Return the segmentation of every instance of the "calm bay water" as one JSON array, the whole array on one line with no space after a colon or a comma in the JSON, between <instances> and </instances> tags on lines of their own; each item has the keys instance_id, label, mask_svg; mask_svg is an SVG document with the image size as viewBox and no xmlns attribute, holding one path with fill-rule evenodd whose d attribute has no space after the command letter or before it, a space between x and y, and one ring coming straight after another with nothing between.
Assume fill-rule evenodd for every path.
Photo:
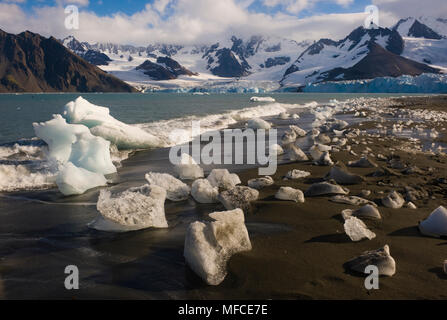
<instances>
[{"instance_id":1,"label":"calm bay water","mask_svg":"<svg viewBox=\"0 0 447 320\"><path fill-rule=\"evenodd\" d=\"M32 123L46 121L54 114L60 113L64 105L81 95L93 104L108 107L112 116L128 124L145 123L182 117L190 115L202 116L212 114L219 114L228 110L236 110L247 107L252 107L263 103L252 103L248 101L253 94L217 94L203 95L158 93L150 94L127 94L116 93L112 94L0 94L0 108L2 116L0 118L0 144L15 141L22 138L33 138L34 134ZM396 96L396 94L347 94L282 93L267 95L275 98L278 103L302 104L314 101L321 103L328 102L332 99L343 100L356 97L383 97Z\"/></svg>"}]
</instances>

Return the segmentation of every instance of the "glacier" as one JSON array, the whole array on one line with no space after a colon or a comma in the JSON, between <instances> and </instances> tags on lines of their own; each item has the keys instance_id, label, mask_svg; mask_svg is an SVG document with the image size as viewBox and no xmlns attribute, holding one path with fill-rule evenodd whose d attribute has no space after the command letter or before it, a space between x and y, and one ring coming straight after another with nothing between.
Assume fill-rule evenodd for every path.
<instances>
[{"instance_id":1,"label":"glacier","mask_svg":"<svg viewBox=\"0 0 447 320\"><path fill-rule=\"evenodd\" d=\"M447 74L422 74L418 76L410 76L406 75L395 78L389 77L383 77L367 80L338 81L336 82L326 82L309 84L302 88L302 92L313 93L447 93Z\"/></svg>"}]
</instances>

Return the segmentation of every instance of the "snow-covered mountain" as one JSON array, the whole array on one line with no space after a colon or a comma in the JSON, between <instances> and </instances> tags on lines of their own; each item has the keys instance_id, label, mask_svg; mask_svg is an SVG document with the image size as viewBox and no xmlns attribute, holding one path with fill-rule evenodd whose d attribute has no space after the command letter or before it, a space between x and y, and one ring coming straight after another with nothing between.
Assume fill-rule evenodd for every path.
<instances>
[{"instance_id":1,"label":"snow-covered mountain","mask_svg":"<svg viewBox=\"0 0 447 320\"><path fill-rule=\"evenodd\" d=\"M447 20L423 17L402 19L392 28L366 29L362 27L357 28L342 40L322 39L318 41L299 42L278 37L253 36L244 38L233 36L211 44L195 45L152 44L145 47L105 43L91 44L79 41L72 37L61 40L65 46L88 61L99 66L105 71L141 89L150 90L168 89L185 91L224 86L233 90L237 87L271 90L287 87L300 87L313 83L365 79L380 77L408 75L419 75L423 73L438 73L440 69L447 72ZM164 64L163 59L167 59L174 69Z\"/></svg>"},{"instance_id":2,"label":"snow-covered mountain","mask_svg":"<svg viewBox=\"0 0 447 320\"><path fill-rule=\"evenodd\" d=\"M447 70L447 19L437 19L426 17L422 17L416 18L411 17L401 20L395 25L393 29L399 32L405 42L404 50L402 56L416 61Z\"/></svg>"},{"instance_id":3,"label":"snow-covered mountain","mask_svg":"<svg viewBox=\"0 0 447 320\"><path fill-rule=\"evenodd\" d=\"M294 86L298 87L317 82L366 79L389 76L397 77L404 74L411 75L418 75L424 73L436 73L437 70L426 65L409 60L400 56L404 49L404 40L397 31L386 28L365 29L364 27L358 27L345 38L339 41L335 41L328 39L322 39L305 50L285 73L284 77L281 81L284 86Z\"/></svg>"}]
</instances>

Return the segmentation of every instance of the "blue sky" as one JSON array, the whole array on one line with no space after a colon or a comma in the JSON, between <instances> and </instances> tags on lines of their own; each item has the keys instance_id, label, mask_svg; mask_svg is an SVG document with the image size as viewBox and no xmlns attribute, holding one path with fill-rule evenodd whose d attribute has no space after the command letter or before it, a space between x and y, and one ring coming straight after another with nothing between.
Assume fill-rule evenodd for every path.
<instances>
[{"instance_id":1,"label":"blue sky","mask_svg":"<svg viewBox=\"0 0 447 320\"><path fill-rule=\"evenodd\" d=\"M109 42L139 45L158 42L177 44L211 44L235 34L240 37L248 37L255 34L267 36L280 36L298 41L331 38L335 40L343 38L355 28L362 25L366 19L365 6L372 4L380 8L380 26L391 27L401 18L424 15L447 18L447 7L444 0L152 0L148 1L136 0L0 0L0 29L13 33L17 33L28 30L47 36L62 38L68 35L73 35L83 41L96 42ZM79 8L79 30L67 30L64 23L66 16L64 9L67 4L76 4Z\"/></svg>"},{"instance_id":2,"label":"blue sky","mask_svg":"<svg viewBox=\"0 0 447 320\"><path fill-rule=\"evenodd\" d=\"M148 1L144 0L90 0L87 5L81 6L83 10L89 10L94 12L99 16L103 16L112 15L119 12L129 15L142 11L148 3L153 4L155 0ZM293 13L298 17L307 17L317 14L340 13L361 12L368 4L372 4L370 0L356 0L349 4L345 5L340 5L331 1L323 1L318 2L309 9L305 9L297 14ZM261 12L269 14L275 14L279 12L284 11L284 7L280 4L270 7L265 5L263 0L256 0L247 8L250 10L256 12ZM18 4L27 12L31 12L36 7L53 6L59 3L69 4L70 1L43 0L33 1L28 0ZM11 0L6 2L15 2ZM74 0L73 3L78 2Z\"/></svg>"}]
</instances>

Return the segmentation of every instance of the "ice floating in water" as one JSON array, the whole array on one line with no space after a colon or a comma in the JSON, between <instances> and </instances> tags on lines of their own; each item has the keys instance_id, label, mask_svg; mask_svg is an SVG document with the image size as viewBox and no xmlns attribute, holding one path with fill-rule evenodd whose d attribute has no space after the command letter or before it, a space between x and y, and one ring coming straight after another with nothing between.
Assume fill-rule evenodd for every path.
<instances>
[{"instance_id":1,"label":"ice floating in water","mask_svg":"<svg viewBox=\"0 0 447 320\"><path fill-rule=\"evenodd\" d=\"M377 208L374 205L368 204L356 210L346 209L342 211L342 217L346 220L353 216L354 217L371 219L375 219L379 220L381 219L381 215Z\"/></svg>"},{"instance_id":2,"label":"ice floating in water","mask_svg":"<svg viewBox=\"0 0 447 320\"><path fill-rule=\"evenodd\" d=\"M180 162L179 164L175 165L175 170L177 173L180 179L191 180L202 178L204 177L204 173L202 168L197 164L191 156L185 153L182 153L181 157Z\"/></svg>"},{"instance_id":3,"label":"ice floating in water","mask_svg":"<svg viewBox=\"0 0 447 320\"><path fill-rule=\"evenodd\" d=\"M166 190L167 195L167 199L174 201L182 201L188 199L190 192L190 187L181 181L177 179L171 175L166 173L149 172L145 176L146 180L148 181L150 186L156 185Z\"/></svg>"},{"instance_id":4,"label":"ice floating in water","mask_svg":"<svg viewBox=\"0 0 447 320\"><path fill-rule=\"evenodd\" d=\"M329 195L337 194L346 195L349 193L349 190L338 185L331 183L326 182L323 182L319 183L315 183L310 186L305 192L306 197L310 196L310 197L314 196Z\"/></svg>"},{"instance_id":5,"label":"ice floating in water","mask_svg":"<svg viewBox=\"0 0 447 320\"><path fill-rule=\"evenodd\" d=\"M398 209L402 207L404 205L405 201L399 192L393 191L386 197L381 200L382 203L385 207L394 209Z\"/></svg>"},{"instance_id":6,"label":"ice floating in water","mask_svg":"<svg viewBox=\"0 0 447 320\"><path fill-rule=\"evenodd\" d=\"M116 168L113 164L110 155L110 142L107 141L100 137L93 136L85 125L77 125L67 124L65 120L59 115L55 115L53 119L43 123L35 123L33 124L36 135L47 143L49 148L49 154L50 158L54 159L63 164L71 161L75 166L80 167L93 172L104 174L108 174L116 172Z\"/></svg>"},{"instance_id":7,"label":"ice floating in water","mask_svg":"<svg viewBox=\"0 0 447 320\"><path fill-rule=\"evenodd\" d=\"M184 250L184 256L187 264L193 271L209 285L219 285L225 278L227 273L226 268L227 263L231 256L239 252L248 251L252 248L247 229L246 229L243 210L236 209L235 210L222 212L215 212L209 215L214 221L208 222L195 222L190 224L186 232Z\"/></svg>"},{"instance_id":8,"label":"ice floating in water","mask_svg":"<svg viewBox=\"0 0 447 320\"><path fill-rule=\"evenodd\" d=\"M103 174L92 172L85 169L77 167L70 162L68 162L62 169L59 173L56 178L56 183L61 193L67 196L72 195L77 195L82 194L86 191L90 189L98 187L107 185L107 181Z\"/></svg>"},{"instance_id":9,"label":"ice floating in water","mask_svg":"<svg viewBox=\"0 0 447 320\"><path fill-rule=\"evenodd\" d=\"M102 189L100 193L97 204L97 210L101 213L101 217L89 224L90 227L100 230L105 231L121 232L142 229L150 227L161 228L167 228L168 226L165 215L164 205L166 197L166 191L162 188L155 185L143 185L143 186L129 189L116 195L112 195L110 191Z\"/></svg>"},{"instance_id":10,"label":"ice floating in water","mask_svg":"<svg viewBox=\"0 0 447 320\"><path fill-rule=\"evenodd\" d=\"M428 218L423 221L419 224L419 228L420 232L424 235L435 237L447 236L447 210L444 206L440 206L430 214Z\"/></svg>"},{"instance_id":11,"label":"ice floating in water","mask_svg":"<svg viewBox=\"0 0 447 320\"><path fill-rule=\"evenodd\" d=\"M263 177L254 179L250 179L247 184L250 187L258 190L263 188L274 184L274 180L270 176L267 176Z\"/></svg>"},{"instance_id":12,"label":"ice floating in water","mask_svg":"<svg viewBox=\"0 0 447 320\"><path fill-rule=\"evenodd\" d=\"M237 185L241 183L241 182L237 174L232 173L232 174L226 169L213 169L210 173L207 178L213 187L217 187L226 190L234 188Z\"/></svg>"},{"instance_id":13,"label":"ice floating in water","mask_svg":"<svg viewBox=\"0 0 447 320\"><path fill-rule=\"evenodd\" d=\"M210 180L204 179L198 179L193 182L191 189L191 194L192 196L197 202L202 203L214 203L218 202L217 199L218 193L218 189L217 187L213 187L209 181Z\"/></svg>"},{"instance_id":14,"label":"ice floating in water","mask_svg":"<svg viewBox=\"0 0 447 320\"><path fill-rule=\"evenodd\" d=\"M251 97L250 100L250 102L275 102L276 100L274 98L270 97Z\"/></svg>"},{"instance_id":15,"label":"ice floating in water","mask_svg":"<svg viewBox=\"0 0 447 320\"><path fill-rule=\"evenodd\" d=\"M275 198L281 200L285 200L294 201L300 203L304 203L305 201L304 195L302 191L298 189L296 189L289 187L281 187L277 192L275 195Z\"/></svg>"},{"instance_id":16,"label":"ice floating in water","mask_svg":"<svg viewBox=\"0 0 447 320\"><path fill-rule=\"evenodd\" d=\"M156 147L164 145L159 138L154 136L138 127L126 124L112 117L109 113L109 109L104 107L97 106L80 97L74 101L70 102L65 106L63 114L68 123L77 124L82 124L90 128L91 133L97 136L100 136L116 145L120 149L132 149Z\"/></svg>"},{"instance_id":17,"label":"ice floating in water","mask_svg":"<svg viewBox=\"0 0 447 320\"><path fill-rule=\"evenodd\" d=\"M395 261L390 254L389 246L385 245L384 247L376 250L371 251L367 251L363 253L359 256L349 261L345 265L345 267L351 270L364 274L370 274L365 272L366 267L372 265L377 267L380 275L389 276L393 276L396 271L396 265Z\"/></svg>"},{"instance_id":18,"label":"ice floating in water","mask_svg":"<svg viewBox=\"0 0 447 320\"><path fill-rule=\"evenodd\" d=\"M350 217L345 221L344 226L345 233L349 236L349 237L352 241L356 242L366 238L370 240L376 237L376 234L369 230L363 221L354 217Z\"/></svg>"},{"instance_id":19,"label":"ice floating in water","mask_svg":"<svg viewBox=\"0 0 447 320\"><path fill-rule=\"evenodd\" d=\"M238 186L231 189L223 192L219 194L218 199L224 206L227 210L231 210L239 208L245 211L245 212L249 212L251 207L251 202L256 201L259 196L259 192L255 189L249 187L243 186Z\"/></svg>"},{"instance_id":20,"label":"ice floating in water","mask_svg":"<svg viewBox=\"0 0 447 320\"><path fill-rule=\"evenodd\" d=\"M289 179L298 179L307 177L311 175L311 173L306 171L302 171L297 169L293 169L286 174L286 178Z\"/></svg>"},{"instance_id":21,"label":"ice floating in water","mask_svg":"<svg viewBox=\"0 0 447 320\"><path fill-rule=\"evenodd\" d=\"M248 120L247 125L248 128L255 129L255 130L259 129L263 129L267 130L271 128L271 124L264 120L259 118L255 118L255 119Z\"/></svg>"}]
</instances>

